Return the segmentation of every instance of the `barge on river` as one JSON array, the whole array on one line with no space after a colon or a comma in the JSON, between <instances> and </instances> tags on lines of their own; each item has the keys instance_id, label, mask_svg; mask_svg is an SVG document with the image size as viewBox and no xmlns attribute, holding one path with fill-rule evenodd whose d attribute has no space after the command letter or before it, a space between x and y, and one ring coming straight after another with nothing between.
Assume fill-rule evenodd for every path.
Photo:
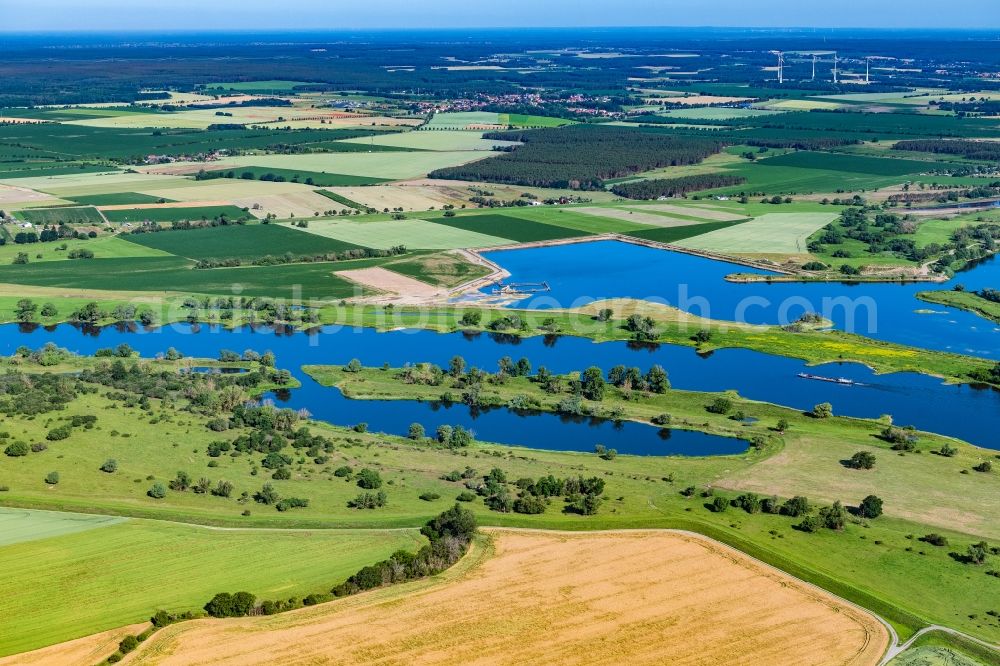
<instances>
[{"instance_id":1,"label":"barge on river","mask_svg":"<svg viewBox=\"0 0 1000 666\"><path fill-rule=\"evenodd\" d=\"M839 378L833 378L799 372L798 375L799 378L826 382L849 386L857 385L861 385L860 383L850 379L841 377Z\"/></svg>"}]
</instances>

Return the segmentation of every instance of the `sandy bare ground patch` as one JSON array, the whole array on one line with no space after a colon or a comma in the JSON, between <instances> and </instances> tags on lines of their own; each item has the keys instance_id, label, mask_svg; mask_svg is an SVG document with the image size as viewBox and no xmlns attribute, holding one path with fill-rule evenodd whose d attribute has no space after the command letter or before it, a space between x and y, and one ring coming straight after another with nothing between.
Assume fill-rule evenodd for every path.
<instances>
[{"instance_id":1,"label":"sandy bare ground patch","mask_svg":"<svg viewBox=\"0 0 1000 666\"><path fill-rule=\"evenodd\" d=\"M231 203L242 208L251 208L250 212L259 218L265 217L267 213L272 213L279 218L286 218L292 215L296 217L309 217L315 214L336 208L337 203L310 190L305 189L300 191L233 198Z\"/></svg>"},{"instance_id":2,"label":"sandy bare ground patch","mask_svg":"<svg viewBox=\"0 0 1000 666\"><path fill-rule=\"evenodd\" d=\"M80 638L21 654L0 658L0 666L49 666L92 665L100 662L116 650L120 641L127 635L136 635L148 627L149 623L139 623Z\"/></svg>"},{"instance_id":3,"label":"sandy bare ground patch","mask_svg":"<svg viewBox=\"0 0 1000 666\"><path fill-rule=\"evenodd\" d=\"M377 185L359 187L326 187L327 190L369 207L379 209L401 207L405 209L422 211L449 205L459 206L466 200L460 196L452 196L448 189L429 186L418 186L401 184Z\"/></svg>"},{"instance_id":4,"label":"sandy bare ground patch","mask_svg":"<svg viewBox=\"0 0 1000 666\"><path fill-rule=\"evenodd\" d=\"M418 303L438 297L447 295L447 290L441 289L412 278L381 267L368 268L335 272L336 275L377 290L398 296L398 301Z\"/></svg>"},{"instance_id":5,"label":"sandy bare ground patch","mask_svg":"<svg viewBox=\"0 0 1000 666\"><path fill-rule=\"evenodd\" d=\"M0 204L37 202L42 201L59 201L51 195L26 188L10 185L4 185L0 184Z\"/></svg>"},{"instance_id":6,"label":"sandy bare ground patch","mask_svg":"<svg viewBox=\"0 0 1000 666\"><path fill-rule=\"evenodd\" d=\"M599 217L607 218L661 227L675 227L699 224L699 221L688 220L650 213L646 213L639 210L626 210L610 208L588 207L572 208L572 212Z\"/></svg>"},{"instance_id":7,"label":"sandy bare ground patch","mask_svg":"<svg viewBox=\"0 0 1000 666\"><path fill-rule=\"evenodd\" d=\"M211 664L653 664L694 665L739 664L855 666L876 664L888 644L888 632L874 617L713 541L684 533L637 531L581 534L494 530L494 554L444 577L444 582L405 586L397 592L382 590L279 616L233 620L203 620L175 625L155 634L125 663L202 665Z\"/></svg>"},{"instance_id":8,"label":"sandy bare ground patch","mask_svg":"<svg viewBox=\"0 0 1000 666\"><path fill-rule=\"evenodd\" d=\"M738 214L705 208L699 207L689 207L666 204L655 204L647 207L661 212L683 215L717 221L733 221L746 219L746 216Z\"/></svg>"}]
</instances>

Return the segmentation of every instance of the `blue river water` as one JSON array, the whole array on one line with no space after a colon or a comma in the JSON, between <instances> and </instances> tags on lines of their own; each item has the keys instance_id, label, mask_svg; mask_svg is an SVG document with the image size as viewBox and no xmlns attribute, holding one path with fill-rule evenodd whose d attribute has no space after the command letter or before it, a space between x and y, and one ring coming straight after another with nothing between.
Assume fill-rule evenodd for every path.
<instances>
[{"instance_id":1,"label":"blue river water","mask_svg":"<svg viewBox=\"0 0 1000 666\"><path fill-rule=\"evenodd\" d=\"M910 372L878 376L860 364L840 363L813 370L800 361L747 350L728 349L701 356L689 347L618 342L594 343L582 337L542 336L524 339L500 334L438 333L416 329L379 333L372 329L325 326L305 332L262 326L228 330L214 326L176 324L147 330L135 325L94 329L65 325L47 327L0 325L0 353L11 354L20 344L35 348L50 341L84 355L125 342L147 357L174 347L188 356L216 358L221 350L273 350L281 367L291 370L303 383L301 388L273 396L289 406L308 409L315 417L342 425L366 422L372 430L404 435L410 423L419 422L430 432L443 423L471 428L480 440L558 450L590 451L599 443L623 453L700 455L734 453L745 449L745 441L680 430L664 431L646 425L564 417L551 414L521 414L505 408L475 411L465 406L423 402L347 400L335 389L321 387L299 370L305 364L345 364L355 357L367 366L430 362L445 366L453 355L462 355L468 364L494 371L501 356L524 357L559 374L595 365L607 370L618 363L646 369L656 363L667 369L674 388L703 391L737 390L745 397L806 410L821 402L831 402L836 414L860 417L892 416L895 423L952 436L986 447L1000 450L1000 393L992 388L945 385L938 379ZM539 308L577 305L593 299L620 296L658 298L700 314L720 319L743 319L757 324L794 320L804 311L823 311L823 298L872 299L875 331L855 331L888 340L991 357L1000 356L998 328L973 315L921 303L912 294L929 285L867 284L854 287L837 283L732 284L722 278L740 267L692 256L614 242L583 244L491 253L520 281L548 281L553 291L521 304ZM1000 285L1000 261L984 262L953 280L974 288ZM850 378L859 384L848 386L797 378L799 371ZM838 327L851 328L846 309L833 308L825 313ZM934 309L942 314L917 314L915 309Z\"/></svg>"},{"instance_id":2,"label":"blue river water","mask_svg":"<svg viewBox=\"0 0 1000 666\"><path fill-rule=\"evenodd\" d=\"M617 429L610 423L572 423L548 414L521 418L508 410L493 410L478 416L462 405L442 409L428 403L373 403L345 400L336 389L322 388L299 370L305 364L344 364L356 357L367 367L430 361L445 366L453 355L462 355L468 364L494 371L501 356L528 357L535 369L542 365L559 374L595 365L606 370L619 363L645 369L656 363L667 369L674 388L705 391L738 389L742 396L805 410L820 402L831 402L837 414L870 418L890 413L896 422L957 437L983 446L1000 448L992 433L1000 432L1000 391L964 385L944 385L940 380L911 372L877 376L862 365L846 363L823 367L823 373L851 378L864 385L849 386L799 379L798 372L812 371L801 361L739 349L728 349L701 356L691 348L672 345L637 345L625 342L596 343L584 338L557 336L522 338L493 334L437 333L418 329L378 333L374 329L326 327L306 332L259 326L228 330L213 326L178 324L147 330L133 325L85 329L66 324L49 328L0 325L0 352L10 354L21 344L36 348L50 341L84 355L125 342L145 356L154 356L172 346L189 356L217 358L220 349L274 351L279 365L292 371L304 384L291 392L287 405L307 408L315 417L344 425L367 421L372 430L404 435L410 422L420 422L429 430L443 423L470 426L481 440L589 452L597 442L630 453L722 453L726 450L693 447L695 434L675 430L671 438L663 441L655 428L633 424ZM722 449L742 444L732 439L712 443Z\"/></svg>"},{"instance_id":3,"label":"blue river water","mask_svg":"<svg viewBox=\"0 0 1000 666\"><path fill-rule=\"evenodd\" d=\"M511 282L547 282L552 290L512 304L516 307L538 308L575 307L603 298L626 297L660 301L704 317L757 324L788 324L805 312L817 312L831 320L838 329L879 339L931 349L995 358L1000 357L1000 326L970 313L920 301L914 295L921 290L950 289L959 282L969 289L1000 288L1000 259L992 258L944 283L812 283L778 282L730 283L723 279L732 272L767 274L763 271L701 257L614 241L596 242L484 253L486 257L500 264L511 273Z\"/></svg>"}]
</instances>

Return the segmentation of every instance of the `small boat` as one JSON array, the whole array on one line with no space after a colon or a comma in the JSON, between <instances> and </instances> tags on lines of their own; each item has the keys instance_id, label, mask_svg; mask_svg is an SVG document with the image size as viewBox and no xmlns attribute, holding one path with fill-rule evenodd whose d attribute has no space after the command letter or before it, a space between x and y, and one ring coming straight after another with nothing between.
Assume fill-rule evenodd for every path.
<instances>
[{"instance_id":1,"label":"small boat","mask_svg":"<svg viewBox=\"0 0 1000 666\"><path fill-rule=\"evenodd\" d=\"M856 385L860 385L860 383L850 379L841 377L837 378L833 378L799 372L798 375L799 378L821 381L843 385L851 386Z\"/></svg>"}]
</instances>

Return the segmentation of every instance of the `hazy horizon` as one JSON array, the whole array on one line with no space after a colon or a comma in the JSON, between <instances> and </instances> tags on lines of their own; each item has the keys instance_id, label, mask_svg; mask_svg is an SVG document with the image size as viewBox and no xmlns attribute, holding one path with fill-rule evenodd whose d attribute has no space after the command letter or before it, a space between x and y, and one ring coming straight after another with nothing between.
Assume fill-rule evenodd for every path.
<instances>
[{"instance_id":1,"label":"hazy horizon","mask_svg":"<svg viewBox=\"0 0 1000 666\"><path fill-rule=\"evenodd\" d=\"M798 0L758 0L750 4L742 0L632 0L626 12L614 12L607 2L592 0L549 0L543 3L524 0L509 0L503 4L479 6L457 0L436 0L421 4L392 0L370 0L362 5L334 1L298 0L292 13L287 7L263 0L220 1L210 5L202 0L151 1L140 4L123 0L38 0L28 3L1 1L3 22L0 33L118 32L155 33L182 32L312 32L332 30L407 30L515 28L643 28L846 29L937 29L986 31L1000 29L1000 14L993 0L965 0L961 12L940 13L940 4L931 0L911 0L903 14L894 0L847 0L837 5L837 11Z\"/></svg>"}]
</instances>

